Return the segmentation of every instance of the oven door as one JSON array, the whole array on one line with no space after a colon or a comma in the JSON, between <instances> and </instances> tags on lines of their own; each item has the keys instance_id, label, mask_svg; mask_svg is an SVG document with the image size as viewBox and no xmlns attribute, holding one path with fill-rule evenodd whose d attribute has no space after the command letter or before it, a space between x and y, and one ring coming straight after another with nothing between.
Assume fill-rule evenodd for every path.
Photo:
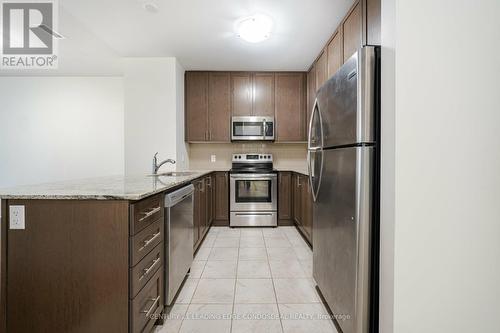
<instances>
[{"instance_id":1,"label":"oven door","mask_svg":"<svg viewBox=\"0 0 500 333\"><path fill-rule=\"evenodd\" d=\"M274 140L274 117L265 117L249 116L247 117L233 117L231 125L231 140L234 141L270 141Z\"/></svg>"},{"instance_id":2,"label":"oven door","mask_svg":"<svg viewBox=\"0 0 500 333\"><path fill-rule=\"evenodd\" d=\"M258 211L277 211L277 174L232 174L230 178L230 210L233 211L247 212Z\"/></svg>"}]
</instances>

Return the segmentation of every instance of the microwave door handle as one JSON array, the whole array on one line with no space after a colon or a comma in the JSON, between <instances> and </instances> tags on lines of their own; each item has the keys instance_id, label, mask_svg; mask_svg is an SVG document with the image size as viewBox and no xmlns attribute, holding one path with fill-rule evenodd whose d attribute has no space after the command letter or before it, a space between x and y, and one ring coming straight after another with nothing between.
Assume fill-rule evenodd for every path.
<instances>
[{"instance_id":1,"label":"microwave door handle","mask_svg":"<svg viewBox=\"0 0 500 333\"><path fill-rule=\"evenodd\" d=\"M266 136L266 126L267 128L266 124L266 120L264 118L263 123L263 140L265 140Z\"/></svg>"}]
</instances>

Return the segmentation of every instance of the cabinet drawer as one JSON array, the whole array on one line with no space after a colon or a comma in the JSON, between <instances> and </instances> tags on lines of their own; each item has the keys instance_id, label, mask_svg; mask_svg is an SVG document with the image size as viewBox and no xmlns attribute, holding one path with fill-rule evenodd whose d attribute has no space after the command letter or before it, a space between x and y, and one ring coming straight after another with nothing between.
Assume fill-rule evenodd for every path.
<instances>
[{"instance_id":1,"label":"cabinet drawer","mask_svg":"<svg viewBox=\"0 0 500 333\"><path fill-rule=\"evenodd\" d=\"M131 238L131 266L133 267L163 240L163 228L164 222L162 218L153 223Z\"/></svg>"},{"instance_id":2,"label":"cabinet drawer","mask_svg":"<svg viewBox=\"0 0 500 333\"><path fill-rule=\"evenodd\" d=\"M130 233L131 235L135 235L146 227L154 221L159 219L163 219L163 194L158 194L135 203L131 205L131 210L130 214L131 218Z\"/></svg>"},{"instance_id":3,"label":"cabinet drawer","mask_svg":"<svg viewBox=\"0 0 500 333\"><path fill-rule=\"evenodd\" d=\"M134 298L138 293L144 286L158 269L158 268L163 266L163 253L164 251L163 246L164 242L161 242L133 268L130 268L130 298Z\"/></svg>"},{"instance_id":4,"label":"cabinet drawer","mask_svg":"<svg viewBox=\"0 0 500 333\"><path fill-rule=\"evenodd\" d=\"M131 302L130 309L131 312L130 317L130 326L133 333L145 332L149 333L160 313L162 312L163 308L162 283L163 277L162 269L159 269L153 276L147 284Z\"/></svg>"}]
</instances>

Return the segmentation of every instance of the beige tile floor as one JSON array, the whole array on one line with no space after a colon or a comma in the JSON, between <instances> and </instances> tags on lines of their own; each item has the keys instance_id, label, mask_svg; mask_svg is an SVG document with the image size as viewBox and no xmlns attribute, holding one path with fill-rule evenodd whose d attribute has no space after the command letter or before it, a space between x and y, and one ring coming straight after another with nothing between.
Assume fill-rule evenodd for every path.
<instances>
[{"instance_id":1,"label":"beige tile floor","mask_svg":"<svg viewBox=\"0 0 500 333\"><path fill-rule=\"evenodd\" d=\"M276 333L337 333L333 323L327 318L327 311L314 288L315 284L312 278L312 252L294 227L264 228L244 228L212 227L197 254L189 275L174 304L164 325L156 328L156 333L244 333Z\"/></svg>"}]
</instances>

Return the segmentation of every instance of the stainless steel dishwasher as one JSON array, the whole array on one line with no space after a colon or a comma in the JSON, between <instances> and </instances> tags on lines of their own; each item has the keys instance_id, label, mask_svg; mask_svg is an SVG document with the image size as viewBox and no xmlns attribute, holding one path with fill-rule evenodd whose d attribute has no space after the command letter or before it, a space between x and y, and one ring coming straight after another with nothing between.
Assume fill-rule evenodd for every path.
<instances>
[{"instance_id":1,"label":"stainless steel dishwasher","mask_svg":"<svg viewBox=\"0 0 500 333\"><path fill-rule=\"evenodd\" d=\"M165 261L164 288L165 292L164 297L164 304L170 306L192 264L193 260L193 200L194 186L191 184L173 192L169 193L165 196L165 245Z\"/></svg>"}]
</instances>

